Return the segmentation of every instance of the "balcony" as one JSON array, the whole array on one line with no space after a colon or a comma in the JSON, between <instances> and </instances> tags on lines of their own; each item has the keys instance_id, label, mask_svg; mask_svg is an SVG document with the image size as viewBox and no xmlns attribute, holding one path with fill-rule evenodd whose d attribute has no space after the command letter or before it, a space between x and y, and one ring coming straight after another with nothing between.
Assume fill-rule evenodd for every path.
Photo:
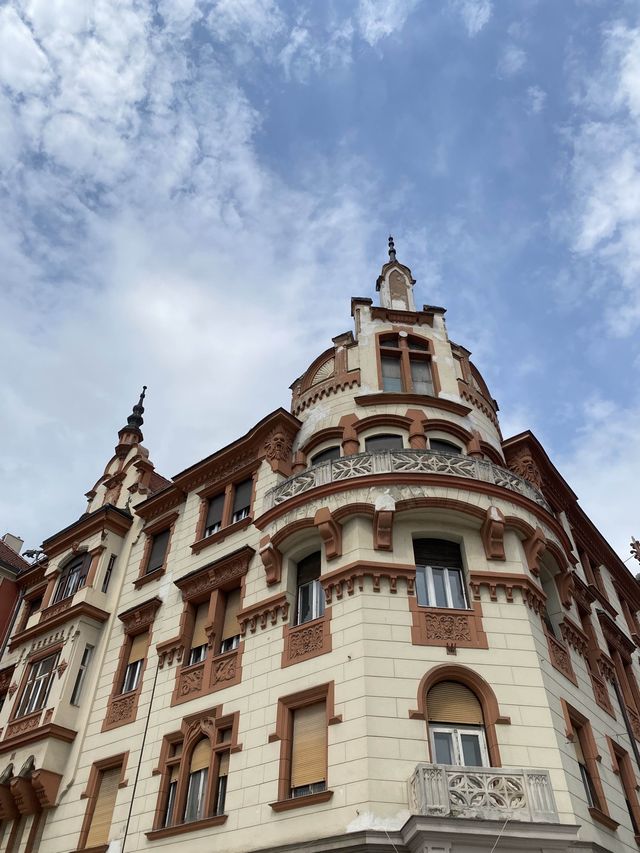
<instances>
[{"instance_id":1,"label":"balcony","mask_svg":"<svg viewBox=\"0 0 640 853\"><path fill-rule=\"evenodd\" d=\"M418 765L409 782L410 808L415 814L433 817L511 821L537 823L560 823L551 786L548 771L535 769L456 767L423 763Z\"/></svg>"},{"instance_id":2,"label":"balcony","mask_svg":"<svg viewBox=\"0 0 640 853\"><path fill-rule=\"evenodd\" d=\"M530 482L510 471L488 461L472 458L468 456L423 450L405 449L356 454L317 464L298 474L289 478L268 492L266 496L266 510L271 509L298 495L327 484L382 474L419 474L451 476L475 480L501 487L524 496L550 512L549 506L543 496Z\"/></svg>"}]
</instances>

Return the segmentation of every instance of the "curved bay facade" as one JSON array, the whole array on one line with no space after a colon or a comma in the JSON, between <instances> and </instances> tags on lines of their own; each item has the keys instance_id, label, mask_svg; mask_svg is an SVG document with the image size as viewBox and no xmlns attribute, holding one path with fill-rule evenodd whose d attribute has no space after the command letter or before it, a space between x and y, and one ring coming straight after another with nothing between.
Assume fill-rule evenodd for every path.
<instances>
[{"instance_id":1,"label":"curved bay facade","mask_svg":"<svg viewBox=\"0 0 640 853\"><path fill-rule=\"evenodd\" d=\"M9 853L87 851L217 850L232 853L333 850L456 853L482 851L631 851L640 843L639 773L640 691L637 686L640 590L635 580L579 507L576 497L531 432L503 440L495 401L467 349L448 339L442 307L414 305L414 279L392 250L376 284L377 299L352 299L353 331L338 335L293 384L291 412L276 410L234 442L168 480L158 475L142 443L143 399L135 406L81 518L44 542L45 557L19 576L23 599L0 670L4 701L0 718L0 849Z\"/></svg>"}]
</instances>

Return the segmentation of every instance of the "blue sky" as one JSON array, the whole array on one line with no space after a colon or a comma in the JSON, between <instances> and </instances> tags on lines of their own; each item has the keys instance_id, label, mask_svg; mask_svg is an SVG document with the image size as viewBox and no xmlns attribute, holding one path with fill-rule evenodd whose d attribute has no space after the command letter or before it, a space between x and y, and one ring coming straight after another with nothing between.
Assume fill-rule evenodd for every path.
<instances>
[{"instance_id":1,"label":"blue sky","mask_svg":"<svg viewBox=\"0 0 640 853\"><path fill-rule=\"evenodd\" d=\"M636 0L346 0L287 3L282 0L9 0L0 6L0 336L2 347L0 430L0 527L23 536L31 547L81 514L84 494L99 476L142 383L149 384L144 440L159 471L170 475L228 442L275 407L289 404L288 386L335 334L350 328L349 298L372 294L390 230L395 235L399 258L414 270L418 302L446 305L450 337L469 348L500 404L505 437L528 427L536 433L595 521L625 560L631 535L640 536L637 495L640 481L640 343L640 11Z\"/></svg>"}]
</instances>

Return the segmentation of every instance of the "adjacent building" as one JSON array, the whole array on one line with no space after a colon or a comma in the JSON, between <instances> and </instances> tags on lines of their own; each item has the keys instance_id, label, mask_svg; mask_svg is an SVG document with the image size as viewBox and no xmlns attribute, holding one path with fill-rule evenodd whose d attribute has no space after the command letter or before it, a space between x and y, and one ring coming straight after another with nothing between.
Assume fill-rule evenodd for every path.
<instances>
[{"instance_id":1,"label":"adjacent building","mask_svg":"<svg viewBox=\"0 0 640 853\"><path fill-rule=\"evenodd\" d=\"M144 392L119 434L115 452L90 492L84 515L43 542L44 557L19 574L24 596L0 668L6 699L0 715L0 849L8 853L90 851L258 852L471 853L478 851L634 851L640 843L639 585L581 509L575 495L531 432L503 439L495 400L466 348L448 339L442 307L415 304L414 279L390 240L389 257L376 282L376 299L352 298L353 329L338 335L293 384L291 411L275 410L232 443L167 480L157 473L142 442Z\"/></svg>"}]
</instances>

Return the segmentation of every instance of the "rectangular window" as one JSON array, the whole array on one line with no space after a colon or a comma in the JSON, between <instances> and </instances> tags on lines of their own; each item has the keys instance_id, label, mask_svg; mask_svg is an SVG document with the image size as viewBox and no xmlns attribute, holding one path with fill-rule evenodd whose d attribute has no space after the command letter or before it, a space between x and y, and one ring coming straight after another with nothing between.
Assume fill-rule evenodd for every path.
<instances>
[{"instance_id":1,"label":"rectangular window","mask_svg":"<svg viewBox=\"0 0 640 853\"><path fill-rule=\"evenodd\" d=\"M220 530L222 525L225 497L224 492L209 499L206 518L204 535L208 536L212 535Z\"/></svg>"},{"instance_id":2,"label":"rectangular window","mask_svg":"<svg viewBox=\"0 0 640 853\"><path fill-rule=\"evenodd\" d=\"M293 710L291 762L290 796L295 798L326 790L327 736L326 703L320 702Z\"/></svg>"},{"instance_id":3,"label":"rectangular window","mask_svg":"<svg viewBox=\"0 0 640 853\"><path fill-rule=\"evenodd\" d=\"M431 375L430 363L426 360L418 360L410 359L410 367L413 387L413 391L418 394L424 394L433 396L433 383Z\"/></svg>"},{"instance_id":4,"label":"rectangular window","mask_svg":"<svg viewBox=\"0 0 640 853\"><path fill-rule=\"evenodd\" d=\"M146 569L146 575L161 568L164 564L170 536L170 530L168 529L155 534L152 538L152 542L148 561Z\"/></svg>"},{"instance_id":5,"label":"rectangular window","mask_svg":"<svg viewBox=\"0 0 640 853\"><path fill-rule=\"evenodd\" d=\"M197 663L205 659L208 646L208 637L205 628L208 622L209 601L198 604L195 613L194 625L188 663L193 664Z\"/></svg>"},{"instance_id":6,"label":"rectangular window","mask_svg":"<svg viewBox=\"0 0 640 853\"><path fill-rule=\"evenodd\" d=\"M84 846L90 848L108 844L112 819L117 797L118 788L123 767L119 766L99 771L99 776L88 833Z\"/></svg>"},{"instance_id":7,"label":"rectangular window","mask_svg":"<svg viewBox=\"0 0 640 853\"><path fill-rule=\"evenodd\" d=\"M28 677L21 697L16 716L21 717L42 709L45 705L49 695L58 658L58 654L54 654L35 663L31 664Z\"/></svg>"},{"instance_id":8,"label":"rectangular window","mask_svg":"<svg viewBox=\"0 0 640 853\"><path fill-rule=\"evenodd\" d=\"M110 557L109 561L104 577L101 590L105 594L108 590L111 578L117 557L113 553Z\"/></svg>"},{"instance_id":9,"label":"rectangular window","mask_svg":"<svg viewBox=\"0 0 640 853\"><path fill-rule=\"evenodd\" d=\"M218 761L218 776L215 795L215 815L224 815L226 797L228 773L229 767L229 751L219 752Z\"/></svg>"},{"instance_id":10,"label":"rectangular window","mask_svg":"<svg viewBox=\"0 0 640 853\"><path fill-rule=\"evenodd\" d=\"M381 361L381 365L383 385L383 390L387 392L402 392L403 390L401 371L401 361L399 357L394 357L382 356Z\"/></svg>"},{"instance_id":11,"label":"rectangular window","mask_svg":"<svg viewBox=\"0 0 640 853\"><path fill-rule=\"evenodd\" d=\"M94 648L92 645L87 644L83 652L82 658L70 700L70 704L78 706L87 672Z\"/></svg>"},{"instance_id":12,"label":"rectangular window","mask_svg":"<svg viewBox=\"0 0 640 853\"><path fill-rule=\"evenodd\" d=\"M125 671L121 693L126 693L135 690L138 686L148 645L148 632L144 632L131 638L127 665Z\"/></svg>"},{"instance_id":13,"label":"rectangular window","mask_svg":"<svg viewBox=\"0 0 640 853\"><path fill-rule=\"evenodd\" d=\"M178 764L172 768L167 797L166 809L163 821L163 826L166 827L171 825L173 820L173 814L175 806L177 788L179 767Z\"/></svg>"},{"instance_id":14,"label":"rectangular window","mask_svg":"<svg viewBox=\"0 0 640 853\"><path fill-rule=\"evenodd\" d=\"M241 591L239 588L226 592L224 619L221 635L220 653L228 652L238 647L240 638L240 625L237 618L239 612L241 608Z\"/></svg>"},{"instance_id":15,"label":"rectangular window","mask_svg":"<svg viewBox=\"0 0 640 853\"><path fill-rule=\"evenodd\" d=\"M190 764L184 815L184 822L190 822L202 819L205 815L206 807L206 796L209 768L211 760L211 744L208 738L204 738L198 742L193 751Z\"/></svg>"},{"instance_id":16,"label":"rectangular window","mask_svg":"<svg viewBox=\"0 0 640 853\"><path fill-rule=\"evenodd\" d=\"M456 543L445 540L431 539L416 539L414 543L414 556L416 563L416 597L419 605L443 608L468 609L468 602L460 546Z\"/></svg>"},{"instance_id":17,"label":"rectangular window","mask_svg":"<svg viewBox=\"0 0 640 853\"><path fill-rule=\"evenodd\" d=\"M453 727L438 725L430 725L429 729L435 763L458 766L475 767L489 766L488 754L484 729L480 727Z\"/></svg>"},{"instance_id":18,"label":"rectangular window","mask_svg":"<svg viewBox=\"0 0 640 853\"><path fill-rule=\"evenodd\" d=\"M584 734L581 727L577 727L574 723L574 729L576 736L573 743L579 768L579 770L583 785L588 806L599 808L599 802L597 792L589 769L585 757L581 741L584 741Z\"/></svg>"},{"instance_id":19,"label":"rectangular window","mask_svg":"<svg viewBox=\"0 0 640 853\"><path fill-rule=\"evenodd\" d=\"M320 552L316 552L297 563L297 599L296 624L301 624L321 617L324 613L325 596L320 582L321 564L321 557Z\"/></svg>"},{"instance_id":20,"label":"rectangular window","mask_svg":"<svg viewBox=\"0 0 640 853\"><path fill-rule=\"evenodd\" d=\"M253 487L253 479L249 479L237 484L234 488L234 492L232 516L232 523L238 522L249 516L251 503L251 499Z\"/></svg>"}]
</instances>

